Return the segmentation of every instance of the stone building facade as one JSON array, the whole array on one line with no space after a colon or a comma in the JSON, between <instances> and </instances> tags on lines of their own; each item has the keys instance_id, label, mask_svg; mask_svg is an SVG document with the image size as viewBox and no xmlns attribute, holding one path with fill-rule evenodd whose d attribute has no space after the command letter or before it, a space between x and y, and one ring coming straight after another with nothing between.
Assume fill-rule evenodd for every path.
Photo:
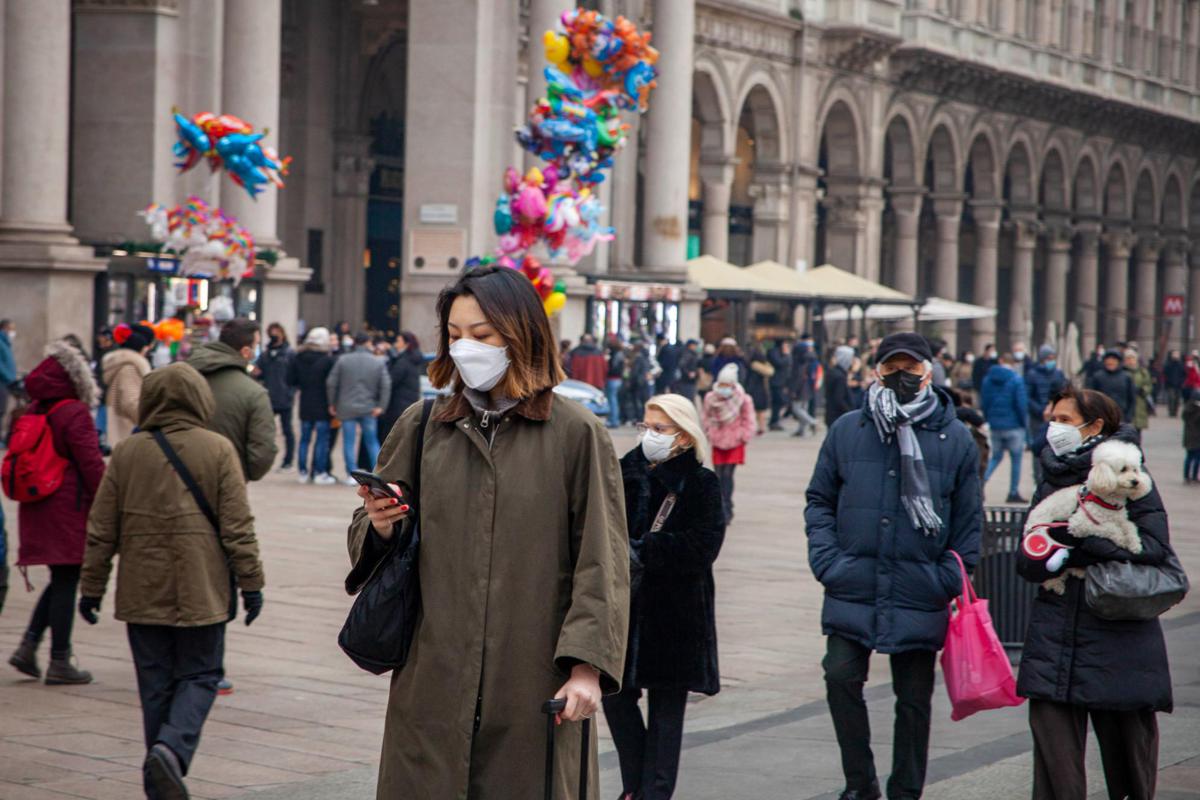
<instances>
[{"instance_id":1,"label":"stone building facade","mask_svg":"<svg viewBox=\"0 0 1200 800\"><path fill-rule=\"evenodd\" d=\"M687 256L703 252L743 265L767 259L802 268L829 262L918 296L963 300L998 309L998 317L936 329L957 349L1043 337L1047 324L1077 323L1083 348L1132 338L1150 352L1164 339L1173 348L1200 342L1200 0L589 0L585 5L632 18L653 31L661 73L648 115L631 121L629 143L600 192L619 238L572 269L558 267L571 299L558 324L567 338L588 330L697 335L704 296L686 281ZM3 124L0 130L0 315L18 318L26 365L47 337L93 328L96 297L115 268L105 254L117 243L145 236L136 208L198 194L236 214L280 259L260 274L253 306L266 322L352 325L433 335L432 300L468 257L492 248L491 212L504 167L531 163L508 134L542 90L540 36L567 4L561 0L0 0ZM235 113L274 133L279 151L295 158L287 188L251 200L226 178L197 170L178 177L172 164L172 108Z\"/></svg>"}]
</instances>

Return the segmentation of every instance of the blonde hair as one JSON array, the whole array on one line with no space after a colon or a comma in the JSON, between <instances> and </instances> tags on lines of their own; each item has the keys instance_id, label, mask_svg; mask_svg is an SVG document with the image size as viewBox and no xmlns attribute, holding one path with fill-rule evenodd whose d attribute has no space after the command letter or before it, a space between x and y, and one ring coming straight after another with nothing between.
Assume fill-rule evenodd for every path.
<instances>
[{"instance_id":1,"label":"blonde hair","mask_svg":"<svg viewBox=\"0 0 1200 800\"><path fill-rule=\"evenodd\" d=\"M694 403L681 395L675 394L663 394L650 398L645 407L656 409L667 415L678 428L692 440L695 453L698 461L703 464L709 460L710 447Z\"/></svg>"}]
</instances>

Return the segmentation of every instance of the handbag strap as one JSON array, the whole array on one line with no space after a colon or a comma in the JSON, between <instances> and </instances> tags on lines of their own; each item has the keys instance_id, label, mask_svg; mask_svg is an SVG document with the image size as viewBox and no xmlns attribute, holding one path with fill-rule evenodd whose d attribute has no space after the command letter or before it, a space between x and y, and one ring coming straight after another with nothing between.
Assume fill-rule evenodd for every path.
<instances>
[{"instance_id":1,"label":"handbag strap","mask_svg":"<svg viewBox=\"0 0 1200 800\"><path fill-rule=\"evenodd\" d=\"M959 566L962 583L962 589L959 595L960 605L970 604L976 602L978 598L966 569L963 561L958 553L952 549L948 551L953 555Z\"/></svg>"},{"instance_id":2,"label":"handbag strap","mask_svg":"<svg viewBox=\"0 0 1200 800\"><path fill-rule=\"evenodd\" d=\"M672 512L677 502L677 495L674 493L669 493L664 499L657 513L649 532L652 533L657 533L663 528L667 519Z\"/></svg>"},{"instance_id":3,"label":"handbag strap","mask_svg":"<svg viewBox=\"0 0 1200 800\"><path fill-rule=\"evenodd\" d=\"M427 426L435 399L424 399L422 413L417 432L416 446L414 456L412 494L413 492L412 504L414 508L415 518L419 520L419 508L421 473L421 468L423 456L424 442Z\"/></svg>"},{"instance_id":4,"label":"handbag strap","mask_svg":"<svg viewBox=\"0 0 1200 800\"><path fill-rule=\"evenodd\" d=\"M220 541L220 527L218 519L203 492L188 469L169 442L161 429L154 429L151 433L160 448L195 500L201 511L213 528Z\"/></svg>"}]
</instances>

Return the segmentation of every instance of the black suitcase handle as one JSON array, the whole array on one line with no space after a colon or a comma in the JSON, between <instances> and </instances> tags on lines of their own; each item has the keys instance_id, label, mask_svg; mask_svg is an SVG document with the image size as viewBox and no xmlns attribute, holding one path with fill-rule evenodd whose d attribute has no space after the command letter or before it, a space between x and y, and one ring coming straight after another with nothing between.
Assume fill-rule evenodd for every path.
<instances>
[{"instance_id":1,"label":"black suitcase handle","mask_svg":"<svg viewBox=\"0 0 1200 800\"><path fill-rule=\"evenodd\" d=\"M564 711L567 703L566 699L555 699L547 701L541 709L547 717L547 732L544 799L552 800L553 790L554 756L554 745L557 715ZM585 719L582 724L580 770L580 779L578 800L587 800L588 787L591 720Z\"/></svg>"}]
</instances>

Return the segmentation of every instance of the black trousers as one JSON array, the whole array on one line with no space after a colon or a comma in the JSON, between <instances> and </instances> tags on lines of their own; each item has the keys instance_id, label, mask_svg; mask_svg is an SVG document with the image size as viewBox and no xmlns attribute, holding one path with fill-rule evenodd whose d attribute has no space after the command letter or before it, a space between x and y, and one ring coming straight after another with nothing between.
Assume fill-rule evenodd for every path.
<instances>
[{"instance_id":1,"label":"black trousers","mask_svg":"<svg viewBox=\"0 0 1200 800\"><path fill-rule=\"evenodd\" d=\"M638 703L643 691L629 687L617 694L603 698L603 708L618 754L624 794L633 793L643 800L668 800L674 792L678 773L687 691L683 689L648 689L648 721L644 721Z\"/></svg>"},{"instance_id":2,"label":"black trousers","mask_svg":"<svg viewBox=\"0 0 1200 800\"><path fill-rule=\"evenodd\" d=\"M275 416L278 416L285 443L285 455L282 464L284 466L291 466L294 460L296 441L292 408L286 409L274 409Z\"/></svg>"},{"instance_id":3,"label":"black trousers","mask_svg":"<svg viewBox=\"0 0 1200 800\"><path fill-rule=\"evenodd\" d=\"M771 413L769 424L773 426L780 424L781 419L788 406L788 401L787 394L783 386L770 386Z\"/></svg>"},{"instance_id":4,"label":"black trousers","mask_svg":"<svg viewBox=\"0 0 1200 800\"><path fill-rule=\"evenodd\" d=\"M927 764L934 676L935 653L931 651L910 651L889 656L895 696L896 695L892 770L885 791L889 798L918 798L922 795ZM827 639L827 652L823 661L828 701L840 750L847 788L864 791L877 782L873 753L870 746L870 726L863 690L868 674L870 649L837 635Z\"/></svg>"},{"instance_id":5,"label":"black trousers","mask_svg":"<svg viewBox=\"0 0 1200 800\"><path fill-rule=\"evenodd\" d=\"M47 628L51 629L51 659L65 659L71 654L71 635L73 627L76 594L81 572L81 565L53 565L49 567L51 578L34 609L24 638L35 645L40 643Z\"/></svg>"},{"instance_id":6,"label":"black trousers","mask_svg":"<svg viewBox=\"0 0 1200 800\"><path fill-rule=\"evenodd\" d=\"M737 464L726 464L724 465L717 465L713 468L719 480L726 525L733 520L734 508L733 496L735 488L734 476Z\"/></svg>"},{"instance_id":7,"label":"black trousers","mask_svg":"<svg viewBox=\"0 0 1200 800\"><path fill-rule=\"evenodd\" d=\"M136 671L143 716L144 737L147 749L157 743L165 744L178 756L185 775L198 746L201 730L217 694L217 685L224 674L222 666L224 646L225 623L196 627L180 627L128 624L128 637Z\"/></svg>"},{"instance_id":8,"label":"black trousers","mask_svg":"<svg viewBox=\"0 0 1200 800\"><path fill-rule=\"evenodd\" d=\"M1087 730L1089 717L1098 742L1109 796L1113 800L1152 800L1155 794L1158 763L1158 732L1156 714L1151 710L1122 711L1090 710L1084 707L1032 699L1029 704L1029 719L1035 745L1033 800L1085 800L1087 793L1085 762Z\"/></svg>"}]
</instances>

